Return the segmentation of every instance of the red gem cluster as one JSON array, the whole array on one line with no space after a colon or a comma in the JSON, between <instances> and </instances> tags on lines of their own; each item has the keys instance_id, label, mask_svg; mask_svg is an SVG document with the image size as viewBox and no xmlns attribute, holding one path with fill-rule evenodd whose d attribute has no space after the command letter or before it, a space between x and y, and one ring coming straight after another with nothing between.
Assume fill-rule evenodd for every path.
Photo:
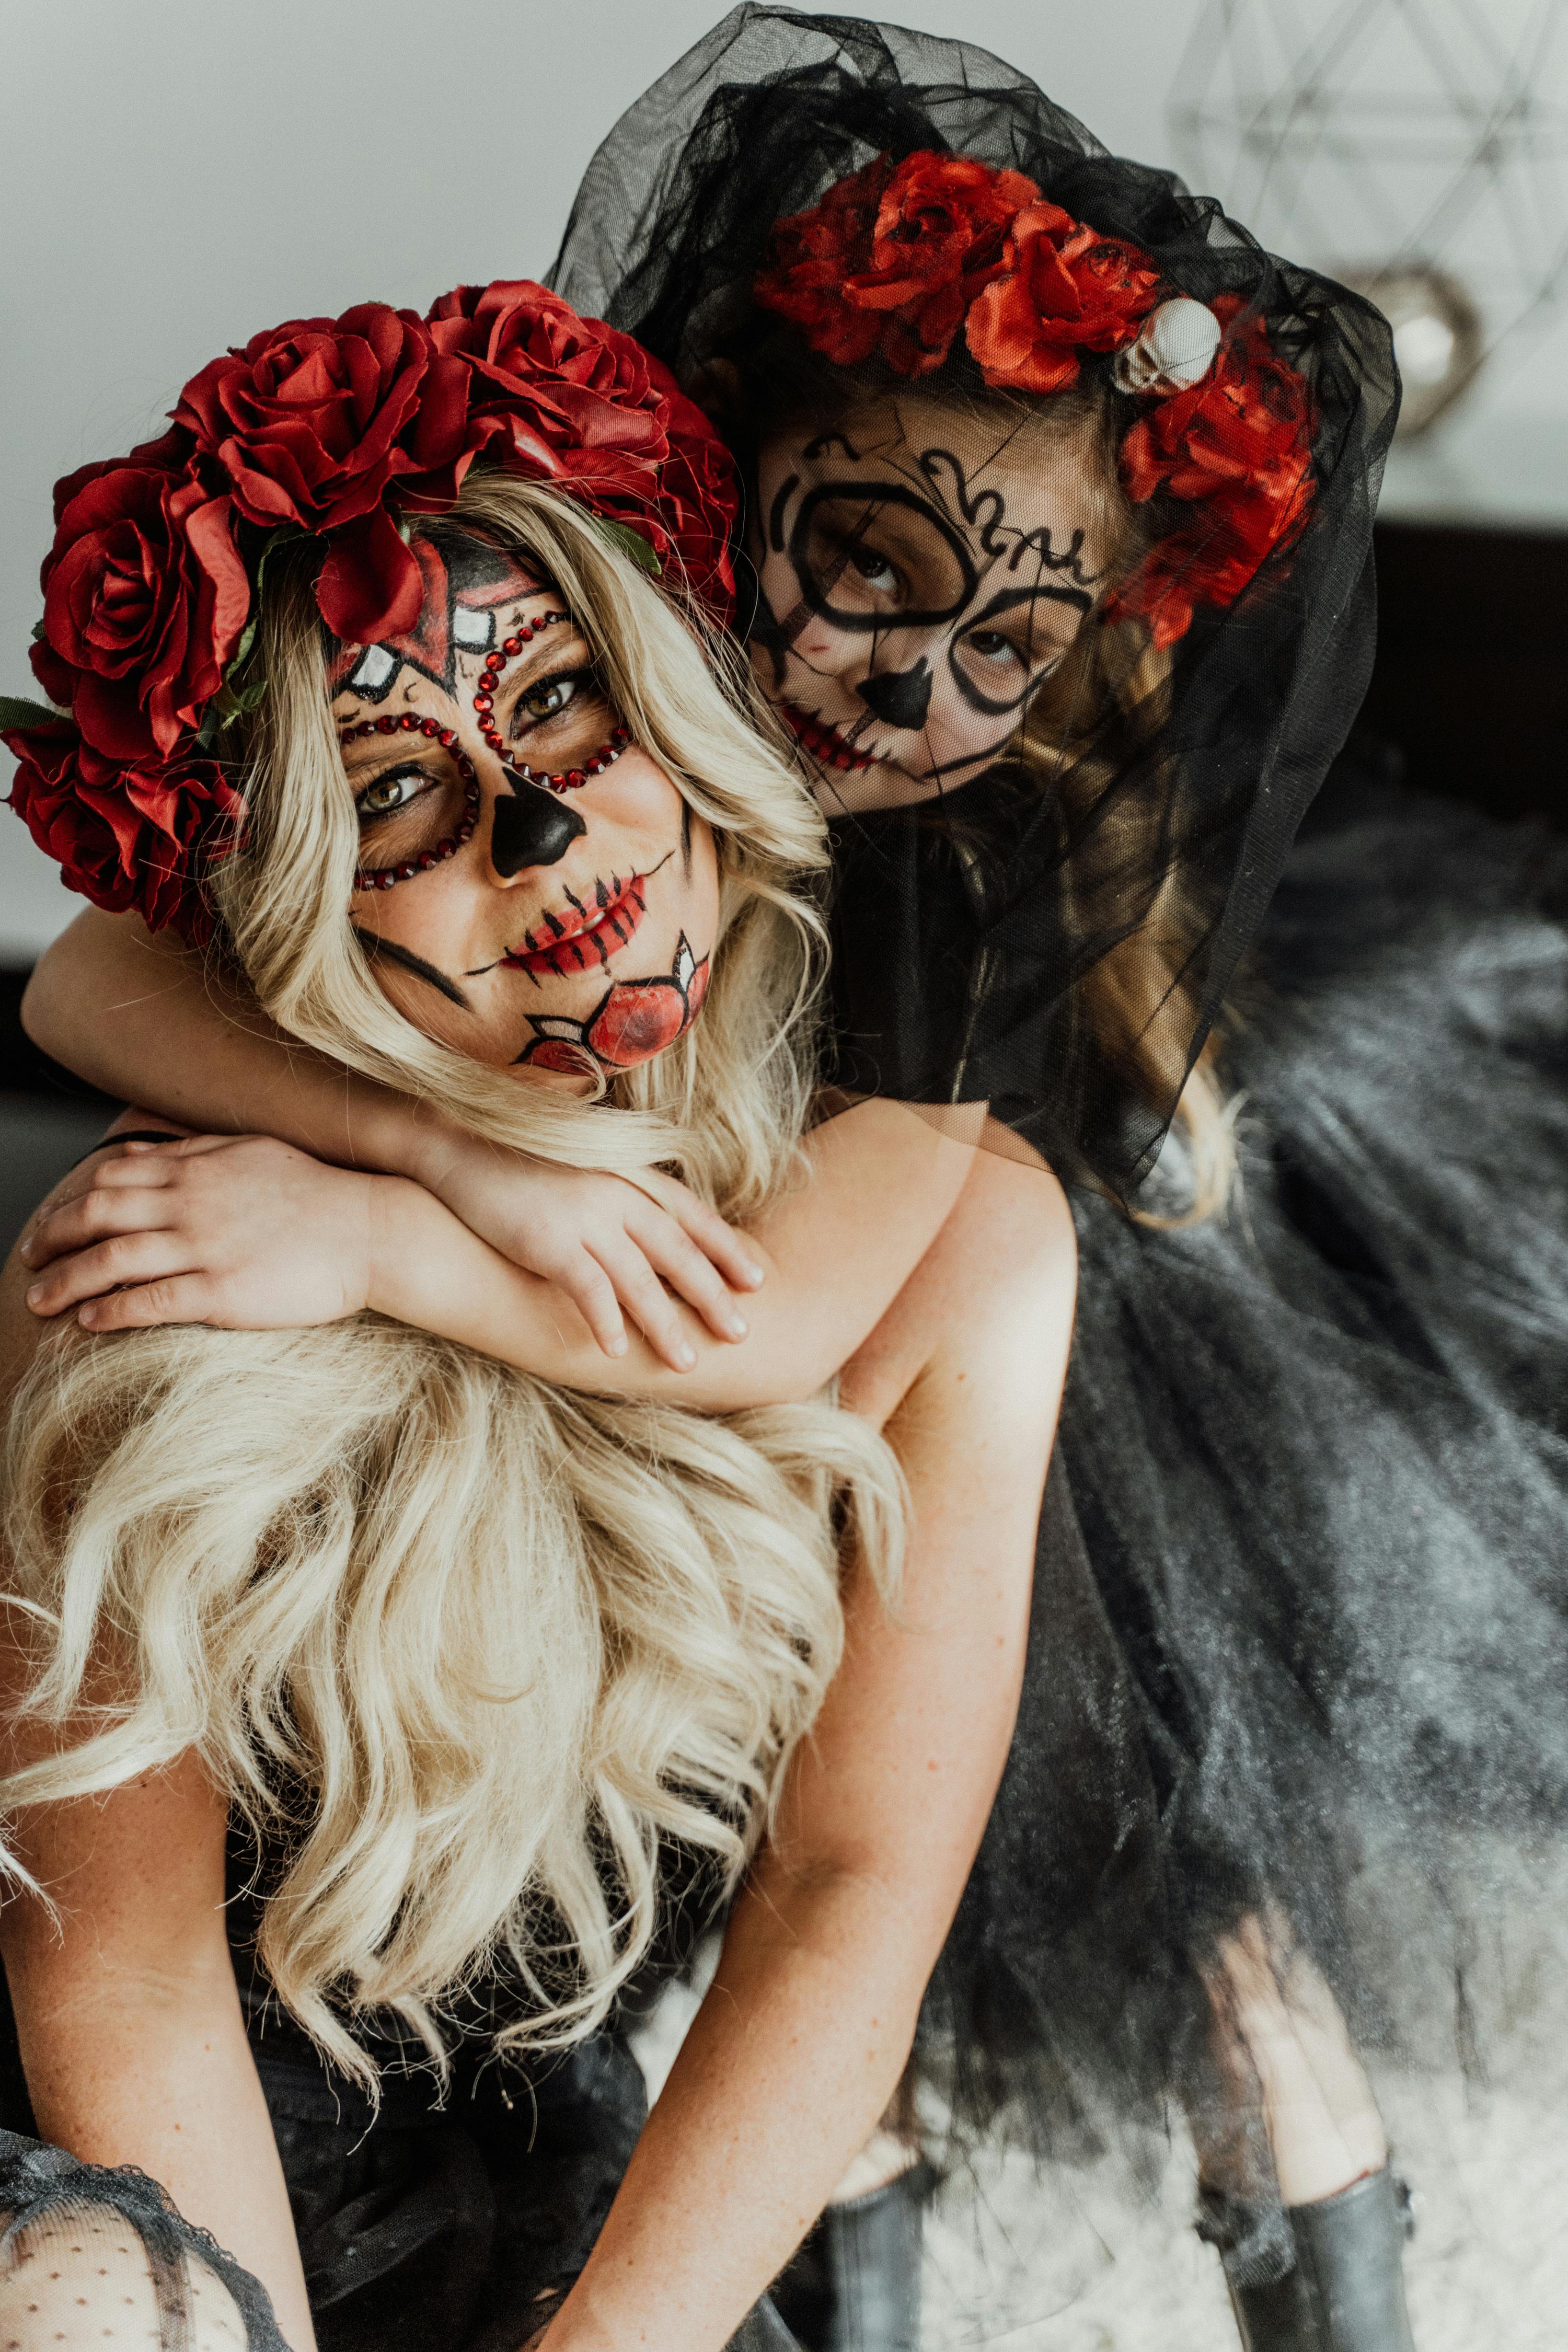
<instances>
[{"instance_id":1,"label":"red gem cluster","mask_svg":"<svg viewBox=\"0 0 1568 2352\"><path fill-rule=\"evenodd\" d=\"M340 731L340 741L343 746L374 734L391 735L400 732L416 732L437 741L451 753L465 791L465 814L456 832L443 838L430 850L390 866L357 870L354 879L355 890L387 889L448 859L474 835L481 799L475 768L460 748L454 730L441 727L436 720L406 713L400 716L388 715L363 721Z\"/></svg>"}]
</instances>

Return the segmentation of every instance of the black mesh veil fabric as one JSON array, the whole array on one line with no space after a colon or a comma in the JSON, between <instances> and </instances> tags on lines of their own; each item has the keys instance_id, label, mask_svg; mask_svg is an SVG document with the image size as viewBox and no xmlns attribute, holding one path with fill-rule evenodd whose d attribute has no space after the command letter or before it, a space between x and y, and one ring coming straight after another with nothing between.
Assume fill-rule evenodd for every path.
<instances>
[{"instance_id":1,"label":"black mesh veil fabric","mask_svg":"<svg viewBox=\"0 0 1568 2352\"><path fill-rule=\"evenodd\" d=\"M839 907L835 949L841 1082L924 1100L983 1100L1057 1168L1127 1194L1152 1163L1184 1083L1277 881L1292 836L1359 703L1373 650L1371 524L1397 394L1386 324L1356 295L1268 255L1212 201L1189 195L1171 174L1114 158L1025 76L977 48L856 20L746 5L735 9L620 120L589 165L552 278L566 299L635 335L669 365L722 424L755 490L759 446L784 425L841 431L877 402L947 404L987 419L1001 450L1037 396L991 403L960 336L942 366L911 387L878 358L847 367L809 353L798 330L752 298L775 224L878 156L950 152L1024 173L1072 216L1147 252L1170 293L1237 298L1310 389L1312 497L1305 532L1225 609L1201 608L1169 654L1152 657L1142 625L1088 622L1072 654L999 730L993 766L906 809L871 808L837 820ZM1097 402L1108 446L1121 441L1141 404L1113 387L1109 356L1084 352L1078 395ZM943 524L974 521L981 476L920 453ZM800 620L755 598L752 634L780 658ZM1192 520L1157 498L1139 517L1145 538ZM752 508L751 545L777 523Z\"/></svg>"},{"instance_id":2,"label":"black mesh veil fabric","mask_svg":"<svg viewBox=\"0 0 1568 2352\"><path fill-rule=\"evenodd\" d=\"M836 1073L847 1087L930 1100L982 1100L1078 1188L1080 1317L1042 1529L1018 1735L982 1851L925 2008L923 2057L960 2131L1011 2133L1052 2158L1163 2149L1175 2101L1256 2210L1264 2269L1289 2261L1260 2115L1228 2067L1210 1965L1223 1937L1261 1921L1287 2000L1306 1959L1331 1989L1360 2051L1443 2066L1486 2045L1488 2000L1529 1976L1523 1919L1556 1864L1568 1809L1568 1462L1563 1455L1568 1276L1561 1243L1568 1030L1559 851L1411 796L1343 749L1373 659L1372 520L1398 395L1385 322L1356 296L1279 257L1168 174L1112 156L1023 74L975 47L862 21L751 5L734 10L619 121L588 169L552 276L559 291L647 343L721 423L750 488L751 640L780 701L804 624L764 584L782 542L809 613L825 600L767 482L770 446L790 434L888 453L890 499L921 476L947 528L973 520L985 455L957 482L933 415L1012 447L1021 404L992 404L962 338L913 384L879 360L829 361L753 292L776 226L881 155L956 154L1023 173L1068 215L1151 255L1167 289L1250 314L1310 390L1311 499L1302 533L1163 648L1097 608L985 766L903 805L862 803L834 816ZM1181 1150L1162 1146L1181 1087L1225 1004L1227 1079L1241 1094L1241 1191L1228 1215L1169 1232L1131 1223L1120 1203L1182 1210ZM1092 353L1075 389L1118 446L1138 404ZM1144 553L1184 520L1156 497L1137 517ZM1295 838L1331 764L1336 787Z\"/></svg>"}]
</instances>

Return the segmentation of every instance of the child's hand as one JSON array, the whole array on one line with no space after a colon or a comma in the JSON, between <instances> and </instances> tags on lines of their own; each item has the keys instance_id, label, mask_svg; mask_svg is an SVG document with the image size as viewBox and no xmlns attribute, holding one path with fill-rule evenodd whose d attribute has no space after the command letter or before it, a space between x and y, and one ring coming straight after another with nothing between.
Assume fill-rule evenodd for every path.
<instances>
[{"instance_id":1,"label":"child's hand","mask_svg":"<svg viewBox=\"0 0 1568 2352\"><path fill-rule=\"evenodd\" d=\"M534 1160L466 1139L426 1152L416 1176L470 1231L520 1266L559 1286L574 1301L604 1354L617 1358L627 1349L623 1308L660 1359L676 1371L689 1368L671 1292L687 1301L718 1338L740 1341L748 1330L733 1293L756 1289L763 1273L748 1244L680 1181L650 1171L647 1192L621 1177Z\"/></svg>"},{"instance_id":2,"label":"child's hand","mask_svg":"<svg viewBox=\"0 0 1568 2352\"><path fill-rule=\"evenodd\" d=\"M21 1244L19 1255L37 1276L26 1294L35 1314L51 1318L75 1307L82 1327L100 1333L164 1324L201 1323L229 1328L296 1328L352 1317L366 1305L373 1266L374 1188L389 1181L330 1166L271 1138L191 1136L165 1144L109 1142L51 1193Z\"/></svg>"}]
</instances>

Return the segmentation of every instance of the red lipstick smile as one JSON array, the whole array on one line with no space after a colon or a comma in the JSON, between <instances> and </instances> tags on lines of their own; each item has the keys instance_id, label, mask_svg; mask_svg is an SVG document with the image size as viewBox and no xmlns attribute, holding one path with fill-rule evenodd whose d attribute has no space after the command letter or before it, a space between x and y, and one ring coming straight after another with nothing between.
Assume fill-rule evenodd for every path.
<instances>
[{"instance_id":1,"label":"red lipstick smile","mask_svg":"<svg viewBox=\"0 0 1568 2352\"><path fill-rule=\"evenodd\" d=\"M507 951L500 961L502 968L567 977L592 967L606 968L610 956L631 940L646 914L647 876L634 875L628 882L614 876L608 883L599 881L586 904L568 891L564 908L545 911L525 935L522 946Z\"/></svg>"},{"instance_id":2,"label":"red lipstick smile","mask_svg":"<svg viewBox=\"0 0 1568 2352\"><path fill-rule=\"evenodd\" d=\"M784 721L805 751L820 764L846 772L860 772L880 763L880 754L862 750L837 730L786 701L779 706Z\"/></svg>"}]
</instances>

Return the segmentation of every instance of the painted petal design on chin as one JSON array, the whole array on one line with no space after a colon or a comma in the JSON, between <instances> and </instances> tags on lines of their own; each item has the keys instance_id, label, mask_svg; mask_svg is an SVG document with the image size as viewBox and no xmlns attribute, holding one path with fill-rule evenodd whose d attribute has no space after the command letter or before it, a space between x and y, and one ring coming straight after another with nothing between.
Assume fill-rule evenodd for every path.
<instances>
[{"instance_id":1,"label":"painted petal design on chin","mask_svg":"<svg viewBox=\"0 0 1568 2352\"><path fill-rule=\"evenodd\" d=\"M677 1040L689 1019L686 994L669 979L624 984L616 986L587 1032L587 1044L602 1062L613 1067L630 1067L652 1058Z\"/></svg>"},{"instance_id":2,"label":"painted petal design on chin","mask_svg":"<svg viewBox=\"0 0 1568 2352\"><path fill-rule=\"evenodd\" d=\"M591 1058L582 1045L552 1037L543 1037L530 1045L517 1059L520 1066L534 1067L580 1077L593 1075Z\"/></svg>"}]
</instances>

